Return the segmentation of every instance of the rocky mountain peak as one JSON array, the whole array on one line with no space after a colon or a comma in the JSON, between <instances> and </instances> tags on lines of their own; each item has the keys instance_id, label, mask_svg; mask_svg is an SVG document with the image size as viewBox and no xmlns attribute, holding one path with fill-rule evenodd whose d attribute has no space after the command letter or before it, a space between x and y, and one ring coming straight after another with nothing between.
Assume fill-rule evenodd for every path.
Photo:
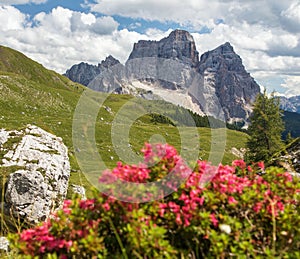
<instances>
[{"instance_id":1,"label":"rocky mountain peak","mask_svg":"<svg viewBox=\"0 0 300 259\"><path fill-rule=\"evenodd\" d=\"M229 122L239 121L242 118L247 119L251 112L251 104L260 92L260 88L259 86L246 70L239 55L235 53L234 49L230 43L226 42L218 47L201 55L199 66L199 73L203 74L205 87L213 87L219 99L220 104L223 108L225 116Z\"/></svg>"},{"instance_id":2,"label":"rocky mountain peak","mask_svg":"<svg viewBox=\"0 0 300 259\"><path fill-rule=\"evenodd\" d=\"M110 67L121 63L116 59L113 56L109 55L106 59L97 65L93 65L86 63L82 62L78 64L74 65L68 70L65 72L67 73L63 74L73 81L88 86L91 81L104 70Z\"/></svg>"},{"instance_id":3,"label":"rocky mountain peak","mask_svg":"<svg viewBox=\"0 0 300 259\"><path fill-rule=\"evenodd\" d=\"M115 65L120 64L119 60L115 59L113 56L109 55L110 56L106 57L106 59L100 62L102 63L98 64L98 67L103 68L108 68Z\"/></svg>"},{"instance_id":4,"label":"rocky mountain peak","mask_svg":"<svg viewBox=\"0 0 300 259\"><path fill-rule=\"evenodd\" d=\"M232 45L228 42L226 42L213 50L206 52L205 53L201 55L199 66L201 72L205 72L204 71L209 64L208 68L214 71L217 71L221 69L225 69L231 71L233 71L246 72L245 68L239 55L236 54Z\"/></svg>"},{"instance_id":5,"label":"rocky mountain peak","mask_svg":"<svg viewBox=\"0 0 300 259\"><path fill-rule=\"evenodd\" d=\"M231 42L225 42L225 43L221 45L217 48L216 47L215 51L220 51L220 53L225 54L223 53L234 52L233 46L229 43Z\"/></svg>"},{"instance_id":6,"label":"rocky mountain peak","mask_svg":"<svg viewBox=\"0 0 300 259\"><path fill-rule=\"evenodd\" d=\"M134 44L133 50L129 57L128 61L129 60L137 58L143 58L147 57L169 59L173 59L178 60L184 63L192 66L196 66L199 60L199 55L196 49L196 46L193 37L189 32L182 30L175 30L170 33L168 37L164 38L159 41L148 41L142 40Z\"/></svg>"},{"instance_id":7,"label":"rocky mountain peak","mask_svg":"<svg viewBox=\"0 0 300 259\"><path fill-rule=\"evenodd\" d=\"M187 31L183 30L175 29L177 30L172 31L167 38L167 39L175 41L187 41L194 42L193 36Z\"/></svg>"}]
</instances>

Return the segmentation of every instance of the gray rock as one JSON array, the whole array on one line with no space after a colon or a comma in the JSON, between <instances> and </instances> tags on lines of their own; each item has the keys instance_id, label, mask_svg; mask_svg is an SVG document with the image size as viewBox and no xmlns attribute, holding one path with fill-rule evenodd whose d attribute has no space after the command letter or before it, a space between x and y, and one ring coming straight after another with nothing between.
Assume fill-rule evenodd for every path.
<instances>
[{"instance_id":1,"label":"gray rock","mask_svg":"<svg viewBox=\"0 0 300 259\"><path fill-rule=\"evenodd\" d=\"M111 67L120 63L119 61L110 55L106 58L106 59L96 66L97 65L92 65L82 62L80 64L74 65L68 70L66 72L64 75L68 77L70 79L75 82L77 82L86 86L98 75L103 71Z\"/></svg>"},{"instance_id":2,"label":"gray rock","mask_svg":"<svg viewBox=\"0 0 300 259\"><path fill-rule=\"evenodd\" d=\"M13 134L10 138L20 138L20 141L9 148L3 157L1 167L18 167L14 172L9 175L6 185L5 196L5 205L6 209L15 216L23 218L27 221L35 223L46 219L54 209L61 205L66 196L70 174L70 166L67 147L63 144L62 139L43 130L36 126L28 125L26 129Z\"/></svg>"},{"instance_id":3,"label":"gray rock","mask_svg":"<svg viewBox=\"0 0 300 259\"><path fill-rule=\"evenodd\" d=\"M80 195L82 200L86 200L87 199L86 196L86 191L84 187L79 185L72 184L71 186L74 193L78 194Z\"/></svg>"},{"instance_id":4,"label":"gray rock","mask_svg":"<svg viewBox=\"0 0 300 259\"><path fill-rule=\"evenodd\" d=\"M232 46L228 42L215 49L207 52L202 55L199 64L199 71L204 77L204 81L207 86L215 89L215 93L224 112L224 115L227 121L232 122L244 120L248 119L252 111L251 105L260 91L260 87L245 69L243 65L242 60L234 51Z\"/></svg>"},{"instance_id":5,"label":"gray rock","mask_svg":"<svg viewBox=\"0 0 300 259\"><path fill-rule=\"evenodd\" d=\"M148 41L142 40L134 44L133 50L129 56L128 61L138 58L147 57L153 57L163 59L168 59L179 60L183 63L189 66L196 66L199 60L199 56L194 40L192 36L189 32L182 30L176 30L171 32L169 36L159 41Z\"/></svg>"},{"instance_id":6,"label":"gray rock","mask_svg":"<svg viewBox=\"0 0 300 259\"><path fill-rule=\"evenodd\" d=\"M4 129L0 129L0 148L6 141L7 143L7 141L9 137L9 132L8 132Z\"/></svg>"},{"instance_id":7,"label":"gray rock","mask_svg":"<svg viewBox=\"0 0 300 259\"><path fill-rule=\"evenodd\" d=\"M9 242L7 238L5 237L0 237L0 250L2 250L6 252L10 251L9 250Z\"/></svg>"}]
</instances>

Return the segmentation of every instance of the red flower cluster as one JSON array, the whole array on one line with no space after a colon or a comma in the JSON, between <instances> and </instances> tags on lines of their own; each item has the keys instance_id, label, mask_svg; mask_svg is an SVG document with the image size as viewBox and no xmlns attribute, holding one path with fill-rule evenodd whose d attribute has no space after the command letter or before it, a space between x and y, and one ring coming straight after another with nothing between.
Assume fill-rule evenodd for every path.
<instances>
[{"instance_id":1,"label":"red flower cluster","mask_svg":"<svg viewBox=\"0 0 300 259\"><path fill-rule=\"evenodd\" d=\"M93 199L75 202L67 199L63 204L62 211L66 218L60 223L63 217L58 213L55 218L35 228L23 231L20 235L19 241L27 246L23 247L24 254L39 255L56 252L63 258L70 250L78 245L78 240L86 239L93 243L100 229L104 229L103 233L111 233L106 228L111 222L105 220L106 215L114 217L118 224L124 224L126 228L115 230L119 234L127 229L129 224L138 218L138 222L153 226L166 226L175 229L184 229L190 226L198 226L205 221L203 237L209 239L209 234L211 230L217 231L227 226L231 230L227 233L234 232L225 220L224 214L229 211L227 218L233 215L234 220L239 220L243 213L247 210L247 217L252 217L253 222L263 217L272 218L280 216L289 204L295 204L297 202L282 192L280 196L274 190L281 187L284 191L290 192L291 196L300 191L289 187L294 178L288 173L279 173L273 178L254 174L256 168L264 169L264 164L260 163L252 166L247 166L245 162L241 160L233 161L232 166L215 166L203 161L198 161L197 167L193 172L178 154L175 148L167 144L150 145L146 144L142 151L144 155L144 162L138 165L128 165L118 162L116 167L111 171L105 171L98 181L106 184L115 183L118 179L124 182L147 183L153 181L160 181L162 185L174 190L174 193L150 204L124 202L116 199L113 194L117 189L110 189L112 196L101 194ZM163 181L171 174L171 181ZM59 230L53 231L54 223ZM188 179L178 188L184 178ZM138 226L137 231L142 231L142 227ZM83 219L83 215L87 215L87 219ZM242 170L242 175L236 174ZM239 233L233 238L239 238ZM93 249L91 245L86 249ZM144 213L139 214L142 208ZM254 234L256 238L260 234Z\"/></svg>"},{"instance_id":2,"label":"red flower cluster","mask_svg":"<svg viewBox=\"0 0 300 259\"><path fill-rule=\"evenodd\" d=\"M59 239L51 234L50 231L50 226L51 228L50 222L46 222L41 226L39 226L33 229L24 230L21 234L20 237L20 242L25 242L27 246L26 249L28 254L32 256L34 256L40 254L44 254L48 252L52 252L61 250L65 250L67 252L72 245L72 240L68 240L68 241L63 238ZM37 242L39 245L39 247L36 246Z\"/></svg>"}]
</instances>

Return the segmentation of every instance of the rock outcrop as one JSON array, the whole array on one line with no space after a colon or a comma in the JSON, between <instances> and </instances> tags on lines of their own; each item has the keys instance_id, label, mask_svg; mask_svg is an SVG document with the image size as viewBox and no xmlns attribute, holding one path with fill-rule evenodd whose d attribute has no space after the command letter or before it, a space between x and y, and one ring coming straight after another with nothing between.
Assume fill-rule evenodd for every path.
<instances>
[{"instance_id":1,"label":"rock outcrop","mask_svg":"<svg viewBox=\"0 0 300 259\"><path fill-rule=\"evenodd\" d=\"M135 43L132 51L127 61L134 59L147 57L178 60L188 65L193 67L197 66L199 60L199 56L194 40L192 36L189 32L182 30L176 30L171 32L169 36L158 41L148 41L142 40L137 43Z\"/></svg>"},{"instance_id":2,"label":"rock outcrop","mask_svg":"<svg viewBox=\"0 0 300 259\"><path fill-rule=\"evenodd\" d=\"M5 187L4 204L4 213L21 218L28 222L36 223L45 220L53 210L59 207L66 196L70 174L70 166L67 147L63 144L62 139L43 130L37 126L28 125L25 129L18 131L12 131L0 130L0 148L1 154L0 167L10 173L8 174Z\"/></svg>"},{"instance_id":3,"label":"rock outcrop","mask_svg":"<svg viewBox=\"0 0 300 259\"><path fill-rule=\"evenodd\" d=\"M227 42L211 51L206 52L201 57L199 64L199 72L203 75L205 84L215 89L216 96L218 97L219 102L223 109L225 117L230 122L238 121L242 119L248 119L251 112L251 104L260 92L260 87L245 69L242 62L242 59L235 53L233 48L229 42Z\"/></svg>"},{"instance_id":4,"label":"rock outcrop","mask_svg":"<svg viewBox=\"0 0 300 259\"><path fill-rule=\"evenodd\" d=\"M114 62L106 68L102 68L100 73L88 84L89 88L99 91L107 92L124 93L145 97L141 92L147 92L146 98L151 99L162 99L187 108L199 114L203 115L204 113L229 122L242 121L246 122L251 112L251 105L255 98L260 92L259 86L245 69L240 58L234 51L232 46L228 42L211 51L204 53L199 61L199 55L193 37L189 32L181 30L174 30L169 36L158 41L148 41L142 40L134 44L133 49L128 59L124 65Z\"/></svg>"},{"instance_id":5,"label":"rock outcrop","mask_svg":"<svg viewBox=\"0 0 300 259\"><path fill-rule=\"evenodd\" d=\"M86 191L84 187L79 185L72 184L71 186L73 193L77 194L78 196L79 194L79 198L80 196L82 200L86 200L87 199L86 195Z\"/></svg>"},{"instance_id":6,"label":"rock outcrop","mask_svg":"<svg viewBox=\"0 0 300 259\"><path fill-rule=\"evenodd\" d=\"M0 238L0 252L1 250L7 252L9 251L9 241L6 237L2 236Z\"/></svg>"}]
</instances>

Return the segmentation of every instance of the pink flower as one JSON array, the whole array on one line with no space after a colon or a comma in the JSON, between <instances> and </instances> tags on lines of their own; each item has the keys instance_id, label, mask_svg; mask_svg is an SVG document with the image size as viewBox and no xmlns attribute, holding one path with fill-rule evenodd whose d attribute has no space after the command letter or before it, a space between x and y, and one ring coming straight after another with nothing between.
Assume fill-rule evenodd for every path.
<instances>
[{"instance_id":1,"label":"pink flower","mask_svg":"<svg viewBox=\"0 0 300 259\"><path fill-rule=\"evenodd\" d=\"M234 160L232 163L233 166L241 168L242 170L246 168L246 163L242 160Z\"/></svg>"},{"instance_id":2,"label":"pink flower","mask_svg":"<svg viewBox=\"0 0 300 259\"><path fill-rule=\"evenodd\" d=\"M165 213L165 209L167 208L167 204L161 203L159 205L159 213L160 217L163 217Z\"/></svg>"},{"instance_id":3,"label":"pink flower","mask_svg":"<svg viewBox=\"0 0 300 259\"><path fill-rule=\"evenodd\" d=\"M247 167L248 172L253 172L253 168L250 166Z\"/></svg>"},{"instance_id":4,"label":"pink flower","mask_svg":"<svg viewBox=\"0 0 300 259\"><path fill-rule=\"evenodd\" d=\"M257 165L260 169L261 167L261 170L264 170L265 168L264 162L262 161L258 162L257 161Z\"/></svg>"},{"instance_id":5,"label":"pink flower","mask_svg":"<svg viewBox=\"0 0 300 259\"><path fill-rule=\"evenodd\" d=\"M107 211L111 210L110 209L110 206L108 202L106 202L101 206Z\"/></svg>"},{"instance_id":6,"label":"pink flower","mask_svg":"<svg viewBox=\"0 0 300 259\"><path fill-rule=\"evenodd\" d=\"M258 202L253 206L253 209L257 214L262 208L263 203L262 202Z\"/></svg>"},{"instance_id":7,"label":"pink flower","mask_svg":"<svg viewBox=\"0 0 300 259\"><path fill-rule=\"evenodd\" d=\"M190 225L190 222L185 216L184 221L184 226L186 227Z\"/></svg>"},{"instance_id":8,"label":"pink flower","mask_svg":"<svg viewBox=\"0 0 300 259\"><path fill-rule=\"evenodd\" d=\"M284 204L282 202L278 201L276 205L277 205L277 209L281 210L279 211L284 211Z\"/></svg>"},{"instance_id":9,"label":"pink flower","mask_svg":"<svg viewBox=\"0 0 300 259\"><path fill-rule=\"evenodd\" d=\"M218 220L216 218L214 213L212 213L211 215L210 213L210 218L213 225L216 227L218 226Z\"/></svg>"},{"instance_id":10,"label":"pink flower","mask_svg":"<svg viewBox=\"0 0 300 259\"><path fill-rule=\"evenodd\" d=\"M67 208L72 204L72 200L71 200L67 199L69 200L64 200L63 204L63 208Z\"/></svg>"},{"instance_id":11,"label":"pink flower","mask_svg":"<svg viewBox=\"0 0 300 259\"><path fill-rule=\"evenodd\" d=\"M176 216L175 222L179 225L183 224L182 223L181 217L180 213L177 213Z\"/></svg>"},{"instance_id":12,"label":"pink flower","mask_svg":"<svg viewBox=\"0 0 300 259\"><path fill-rule=\"evenodd\" d=\"M89 200L81 200L79 203L79 207L82 209L88 209L92 210L94 207L94 202L96 202L92 199L87 199Z\"/></svg>"},{"instance_id":13,"label":"pink flower","mask_svg":"<svg viewBox=\"0 0 300 259\"><path fill-rule=\"evenodd\" d=\"M229 196L228 199L228 203L231 204L237 204L238 202L238 200L237 202L233 196Z\"/></svg>"}]
</instances>

